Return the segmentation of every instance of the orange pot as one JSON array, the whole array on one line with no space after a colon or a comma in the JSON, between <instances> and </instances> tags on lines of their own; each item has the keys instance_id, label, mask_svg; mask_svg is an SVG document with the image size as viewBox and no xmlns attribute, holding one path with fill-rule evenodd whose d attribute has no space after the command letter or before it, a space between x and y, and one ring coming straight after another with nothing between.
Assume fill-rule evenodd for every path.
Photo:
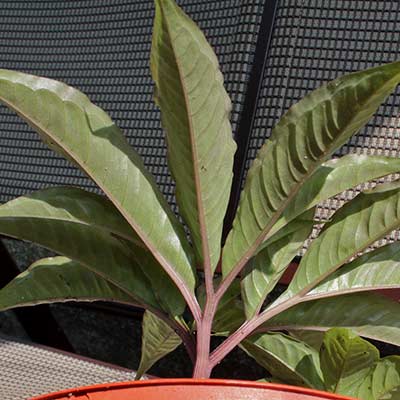
<instances>
[{"instance_id":1,"label":"orange pot","mask_svg":"<svg viewBox=\"0 0 400 400\"><path fill-rule=\"evenodd\" d=\"M194 379L156 379L152 380L99 385L69 390L37 397L30 400L323 400L355 400L347 397L315 390L298 387L276 384L271 384L248 381L210 379L198 380Z\"/></svg>"}]
</instances>

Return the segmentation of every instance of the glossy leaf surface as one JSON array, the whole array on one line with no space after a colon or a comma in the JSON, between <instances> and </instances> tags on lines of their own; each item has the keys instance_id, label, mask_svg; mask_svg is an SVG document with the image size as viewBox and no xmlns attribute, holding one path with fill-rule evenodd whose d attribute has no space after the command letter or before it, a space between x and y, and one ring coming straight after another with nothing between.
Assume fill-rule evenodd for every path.
<instances>
[{"instance_id":1,"label":"glossy leaf surface","mask_svg":"<svg viewBox=\"0 0 400 400\"><path fill-rule=\"evenodd\" d=\"M313 297L318 297L333 296L351 292L381 289L400 288L400 243L396 242L384 246L361 256L350 263L342 267L332 274L307 294L306 298Z\"/></svg>"},{"instance_id":2,"label":"glossy leaf surface","mask_svg":"<svg viewBox=\"0 0 400 400\"><path fill-rule=\"evenodd\" d=\"M0 290L0 310L4 310L21 306L28 306L37 304L70 301L94 301L99 300L135 304L135 298L100 276L78 263L65 257L52 257L39 260L30 266L27 270L20 274L12 281Z\"/></svg>"},{"instance_id":3,"label":"glossy leaf surface","mask_svg":"<svg viewBox=\"0 0 400 400\"><path fill-rule=\"evenodd\" d=\"M398 345L400 345L400 321L398 317L400 314L400 304L380 295L369 293L357 293L340 296L316 300L298 304L267 321L264 326L272 329L325 331L334 327L342 327L351 329L358 335L373 339Z\"/></svg>"},{"instance_id":4,"label":"glossy leaf surface","mask_svg":"<svg viewBox=\"0 0 400 400\"><path fill-rule=\"evenodd\" d=\"M181 283L193 292L195 284L195 273L192 265L190 248L186 240L184 231L156 186L154 179L146 170L138 154L129 146L121 132L103 110L91 103L87 96L75 89L57 81L8 70L0 70L0 101L14 111L36 130L46 143L80 167L103 191L125 218L158 261L169 273L177 283Z\"/></svg>"},{"instance_id":5,"label":"glossy leaf surface","mask_svg":"<svg viewBox=\"0 0 400 400\"><path fill-rule=\"evenodd\" d=\"M262 366L268 370L274 377L288 384L304 386L323 390L324 386L321 372L318 352L309 346L295 339L283 334L277 333L267 333L252 336L242 342L241 347Z\"/></svg>"},{"instance_id":6,"label":"glossy leaf surface","mask_svg":"<svg viewBox=\"0 0 400 400\"><path fill-rule=\"evenodd\" d=\"M216 56L203 34L194 22L171 0L157 0L153 36L151 59L152 74L156 85L156 101L162 111L162 122L167 134L168 154L169 165L176 182L176 195L180 210L191 231L199 263L207 262L214 271L220 256L220 247L222 227L229 197L232 178L233 156L236 148L229 121L231 102L223 86L223 79Z\"/></svg>"},{"instance_id":7,"label":"glossy leaf surface","mask_svg":"<svg viewBox=\"0 0 400 400\"><path fill-rule=\"evenodd\" d=\"M175 350L182 342L180 338L171 327L151 312L146 310L143 317L142 326L142 343L141 360L136 375L136 379L140 379L158 360Z\"/></svg>"},{"instance_id":8,"label":"glossy leaf surface","mask_svg":"<svg viewBox=\"0 0 400 400\"><path fill-rule=\"evenodd\" d=\"M271 137L262 148L249 171L236 216L223 253L223 271L224 277L234 268L244 265L264 240L284 211L289 205L303 185L332 153L339 148L356 132L367 123L379 106L400 82L400 63L394 63L347 75L321 87L302 99L287 112L273 130Z\"/></svg>"}]
</instances>

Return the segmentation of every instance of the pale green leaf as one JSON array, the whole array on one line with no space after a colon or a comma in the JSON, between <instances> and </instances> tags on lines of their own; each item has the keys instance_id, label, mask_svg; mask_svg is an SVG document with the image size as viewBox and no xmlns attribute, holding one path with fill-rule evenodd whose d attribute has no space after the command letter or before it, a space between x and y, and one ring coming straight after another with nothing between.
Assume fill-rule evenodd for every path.
<instances>
[{"instance_id":1,"label":"pale green leaf","mask_svg":"<svg viewBox=\"0 0 400 400\"><path fill-rule=\"evenodd\" d=\"M117 287L107 280L92 272L87 268L72 260L65 257L52 257L37 261L26 270L13 279L10 283L0 290L0 310L4 310L21 306L27 306L46 303L73 301L110 301L131 304L136 304L135 297Z\"/></svg>"},{"instance_id":2,"label":"pale green leaf","mask_svg":"<svg viewBox=\"0 0 400 400\"><path fill-rule=\"evenodd\" d=\"M223 79L216 56L200 29L176 4L173 0L156 0L156 13L154 25L151 58L151 68L156 87L156 101L162 111L162 122L167 134L168 154L169 165L176 182L176 197L181 212L191 232L199 263L206 263L214 270L220 257L222 226L229 198L232 179L233 156L236 148L229 121L231 102L223 86Z\"/></svg>"},{"instance_id":3,"label":"pale green leaf","mask_svg":"<svg viewBox=\"0 0 400 400\"><path fill-rule=\"evenodd\" d=\"M265 244L263 249L250 261L244 272L241 284L241 291L247 319L249 319L259 312L267 296L275 286L286 269L289 264L298 253L304 242L310 236L313 226L313 221L314 209L307 213L309 218L304 217L300 226L297 219L285 227L290 233L276 241L274 236ZM290 229L292 224L296 225L296 230Z\"/></svg>"},{"instance_id":4,"label":"pale green leaf","mask_svg":"<svg viewBox=\"0 0 400 400\"><path fill-rule=\"evenodd\" d=\"M142 347L140 364L137 371L135 379L140 379L156 362L176 349L182 342L180 338L170 326L162 320L152 313L146 310L143 317L142 328Z\"/></svg>"},{"instance_id":5,"label":"pale green leaf","mask_svg":"<svg viewBox=\"0 0 400 400\"><path fill-rule=\"evenodd\" d=\"M305 183L317 169L322 164L356 132L367 123L381 103L387 98L400 81L400 62L347 75L321 87L302 99L287 112L273 130L271 137L262 148L249 171L241 198L238 211L224 249L222 269L225 277L234 267L237 271L246 263L270 232L274 225Z\"/></svg>"},{"instance_id":6,"label":"pale green leaf","mask_svg":"<svg viewBox=\"0 0 400 400\"><path fill-rule=\"evenodd\" d=\"M323 280L352 258L376 241L400 226L400 181L387 184L380 185L373 190L359 194L351 201L347 203L335 213L331 221L326 224L322 232L312 243L303 258L286 292L276 301L278 303L295 296L303 296ZM326 295L322 292L321 296Z\"/></svg>"},{"instance_id":7,"label":"pale green leaf","mask_svg":"<svg viewBox=\"0 0 400 400\"><path fill-rule=\"evenodd\" d=\"M364 400L394 399L398 398L400 387L400 356L391 356L381 359L379 357L379 351L370 343L356 336L347 330L335 328L326 333L320 354L321 362L321 366L327 388L330 391L357 398Z\"/></svg>"},{"instance_id":8,"label":"pale green leaf","mask_svg":"<svg viewBox=\"0 0 400 400\"><path fill-rule=\"evenodd\" d=\"M305 296L308 298L335 296L351 292L381 289L400 288L400 241L387 245L365 254L339 269L328 277Z\"/></svg>"},{"instance_id":9,"label":"pale green leaf","mask_svg":"<svg viewBox=\"0 0 400 400\"><path fill-rule=\"evenodd\" d=\"M400 400L400 356L389 356L380 360L373 368L370 374L357 386L357 390L354 394L356 397L365 400Z\"/></svg>"},{"instance_id":10,"label":"pale green leaf","mask_svg":"<svg viewBox=\"0 0 400 400\"><path fill-rule=\"evenodd\" d=\"M256 360L259 364L265 368L276 378L288 384L304 386L323 390L324 388L318 353L316 350L306 344L286 335L278 333L267 333L252 336L243 341L240 346L245 352Z\"/></svg>"},{"instance_id":11,"label":"pale green leaf","mask_svg":"<svg viewBox=\"0 0 400 400\"><path fill-rule=\"evenodd\" d=\"M321 367L326 387L328 391L345 395L354 396L354 388L364 379L369 375L373 366L379 359L379 351L370 343L355 335L347 329L337 328L328 331L325 335L323 343L320 352Z\"/></svg>"},{"instance_id":12,"label":"pale green leaf","mask_svg":"<svg viewBox=\"0 0 400 400\"><path fill-rule=\"evenodd\" d=\"M296 305L277 315L262 326L267 329L272 329L324 331L334 327L340 327L352 329L358 335L373 339L398 345L400 345L400 320L398 317L400 314L400 304L383 296L366 292L321 299L307 302Z\"/></svg>"},{"instance_id":13,"label":"pale green leaf","mask_svg":"<svg viewBox=\"0 0 400 400\"><path fill-rule=\"evenodd\" d=\"M195 273L191 258L191 249L187 242L183 228L176 218L158 189L152 176L146 171L138 154L129 146L121 132L104 111L90 102L86 96L77 90L57 81L8 70L0 70L0 101L14 111L33 127L50 146L80 167L103 191L125 218L157 260L168 272L175 282L187 286L187 290L194 292L195 282Z\"/></svg>"}]
</instances>

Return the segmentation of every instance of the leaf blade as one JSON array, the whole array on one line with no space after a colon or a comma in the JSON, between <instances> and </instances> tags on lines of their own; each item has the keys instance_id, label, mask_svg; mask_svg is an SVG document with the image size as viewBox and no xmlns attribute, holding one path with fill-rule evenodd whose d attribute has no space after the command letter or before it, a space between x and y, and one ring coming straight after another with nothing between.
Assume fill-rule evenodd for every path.
<instances>
[{"instance_id":1,"label":"leaf blade","mask_svg":"<svg viewBox=\"0 0 400 400\"><path fill-rule=\"evenodd\" d=\"M103 190L153 254L174 280L193 293L195 284L195 274L192 264L191 250L182 228L163 197L157 188L153 178L145 169L140 157L128 144L122 134L105 112L95 105L81 92L60 82L27 74L0 69L0 102L13 110L35 129L46 143L52 148L76 164ZM134 200L140 198L140 202Z\"/></svg>"},{"instance_id":2,"label":"leaf blade","mask_svg":"<svg viewBox=\"0 0 400 400\"><path fill-rule=\"evenodd\" d=\"M359 194L356 198L346 204L334 214L332 220L325 225L323 231L312 243L303 258L286 292L278 299L277 303L296 296L302 297L329 275L377 240L388 234L400 225L400 181L387 184L379 185L373 190Z\"/></svg>"},{"instance_id":3,"label":"leaf blade","mask_svg":"<svg viewBox=\"0 0 400 400\"><path fill-rule=\"evenodd\" d=\"M269 320L262 326L266 329L272 329L324 331L334 327L341 327L350 329L360 336L385 342L400 345L400 322L398 318L400 310L400 304L382 296L372 293L354 293L330 298L326 298L302 303L292 307Z\"/></svg>"},{"instance_id":4,"label":"leaf blade","mask_svg":"<svg viewBox=\"0 0 400 400\"><path fill-rule=\"evenodd\" d=\"M277 283L289 264L298 253L304 242L308 238L311 233L313 226L312 216L315 214L313 209L305 215L301 225L295 220L287 226L289 234L276 241L273 236L269 239L273 242L268 245L268 241L246 268L241 283L241 292L247 319L249 319L259 312L263 303L267 296ZM293 231L289 227L294 224L297 229Z\"/></svg>"},{"instance_id":5,"label":"leaf blade","mask_svg":"<svg viewBox=\"0 0 400 400\"><path fill-rule=\"evenodd\" d=\"M291 108L274 129L271 137L262 148L249 171L236 216L223 253L223 273L226 277L234 268L240 270L262 242L305 182L309 179L320 165L353 134L367 122L381 103L400 82L400 62L360 72L351 74L325 85L313 92Z\"/></svg>"},{"instance_id":6,"label":"leaf blade","mask_svg":"<svg viewBox=\"0 0 400 400\"><path fill-rule=\"evenodd\" d=\"M233 156L236 146L233 140L229 120L231 105L229 98L223 86L223 79L215 54L197 25L171 0L157 0L151 56L151 71L157 88L156 101L162 111L162 120L167 136L169 166L176 182L176 198L183 216L190 229L199 263L205 262L214 271L220 256L220 246L223 220L227 207L232 179Z\"/></svg>"},{"instance_id":7,"label":"leaf blade","mask_svg":"<svg viewBox=\"0 0 400 400\"><path fill-rule=\"evenodd\" d=\"M135 381L139 379L159 360L176 349L182 342L180 338L171 327L151 312L146 310L143 317L142 328L142 348L140 364L136 373Z\"/></svg>"},{"instance_id":8,"label":"leaf blade","mask_svg":"<svg viewBox=\"0 0 400 400\"><path fill-rule=\"evenodd\" d=\"M113 301L128 304L138 305L130 295L120 289L76 262L66 257L52 257L39 260L34 263L25 271L20 274L7 285L0 290L0 309L2 311L16 307L33 305L46 303L70 301Z\"/></svg>"},{"instance_id":9,"label":"leaf blade","mask_svg":"<svg viewBox=\"0 0 400 400\"><path fill-rule=\"evenodd\" d=\"M241 347L262 366L268 370L274 377L286 383L291 384L310 387L324 390L325 388L322 378L322 373L320 367L318 352L306 344L281 333L267 333L252 336L242 342Z\"/></svg>"}]
</instances>

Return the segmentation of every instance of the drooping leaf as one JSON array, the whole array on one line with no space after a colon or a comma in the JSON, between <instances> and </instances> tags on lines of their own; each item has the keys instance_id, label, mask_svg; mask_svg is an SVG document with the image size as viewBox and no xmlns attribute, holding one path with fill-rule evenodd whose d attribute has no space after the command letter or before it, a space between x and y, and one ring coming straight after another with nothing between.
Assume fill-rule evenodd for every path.
<instances>
[{"instance_id":1,"label":"drooping leaf","mask_svg":"<svg viewBox=\"0 0 400 400\"><path fill-rule=\"evenodd\" d=\"M373 339L398 345L400 345L400 321L398 317L400 314L400 304L383 296L372 293L356 293L336 297L320 299L299 304L292 307L269 320L263 326L268 329L274 329L324 331L334 327L340 327L352 329L358 335Z\"/></svg>"},{"instance_id":2,"label":"drooping leaf","mask_svg":"<svg viewBox=\"0 0 400 400\"><path fill-rule=\"evenodd\" d=\"M391 356L381 359L379 357L379 351L370 343L356 336L347 330L335 328L329 331L325 335L323 345L320 352L321 366L327 388L329 391L365 400L394 399L398 398L398 394L400 389L400 356Z\"/></svg>"},{"instance_id":3,"label":"drooping leaf","mask_svg":"<svg viewBox=\"0 0 400 400\"><path fill-rule=\"evenodd\" d=\"M304 217L301 227L295 219L293 222L296 226L297 230L291 230L289 234L276 241L273 236L271 239L272 244L266 244L264 249L259 252L250 262L246 268L241 284L241 291L247 319L249 319L259 312L267 296L275 286L291 261L297 255L299 250L312 231L314 210L307 212L309 218ZM285 228L290 228L290 224Z\"/></svg>"},{"instance_id":4,"label":"drooping leaf","mask_svg":"<svg viewBox=\"0 0 400 400\"><path fill-rule=\"evenodd\" d=\"M233 156L236 148L229 121L231 102L223 86L223 79L216 56L203 34L197 26L176 4L173 0L157 0L151 56L151 68L156 87L156 101L162 111L162 122L167 134L169 166L176 182L176 196L182 215L190 228L199 263L208 263L214 271L220 256L220 246L223 221L228 203L232 178Z\"/></svg>"},{"instance_id":5,"label":"drooping leaf","mask_svg":"<svg viewBox=\"0 0 400 400\"><path fill-rule=\"evenodd\" d=\"M339 269L328 277L306 295L307 298L334 296L357 291L363 291L381 289L400 288L400 243L397 242L387 245L365 254Z\"/></svg>"},{"instance_id":6,"label":"drooping leaf","mask_svg":"<svg viewBox=\"0 0 400 400\"><path fill-rule=\"evenodd\" d=\"M142 328L142 348L140 364L137 371L135 379L139 379L159 360L176 349L182 342L180 338L170 326L151 312L146 310L143 317Z\"/></svg>"},{"instance_id":7,"label":"drooping leaf","mask_svg":"<svg viewBox=\"0 0 400 400\"><path fill-rule=\"evenodd\" d=\"M295 296L303 296L319 283L360 252L376 241L400 226L400 181L381 185L370 191L361 193L336 212L330 222L325 225L323 230L318 237L312 243L303 258L286 292L276 301L278 303Z\"/></svg>"},{"instance_id":8,"label":"drooping leaf","mask_svg":"<svg viewBox=\"0 0 400 400\"><path fill-rule=\"evenodd\" d=\"M222 270L225 277L234 267L237 271L246 263L269 233L279 218L302 187L322 163L326 161L333 152L340 147L369 120L379 106L400 82L400 63L393 63L345 76L323 86L305 97L290 109L275 127L270 138L261 149L248 174L233 227L228 237L223 254Z\"/></svg>"},{"instance_id":9,"label":"drooping leaf","mask_svg":"<svg viewBox=\"0 0 400 400\"><path fill-rule=\"evenodd\" d=\"M280 224L285 224L300 213L346 190L353 188L362 183L376 179L400 171L400 158L382 156L349 154L340 158L329 160L322 164L311 177L300 189L290 204L285 210L281 218L274 228L278 228Z\"/></svg>"},{"instance_id":10,"label":"drooping leaf","mask_svg":"<svg viewBox=\"0 0 400 400\"><path fill-rule=\"evenodd\" d=\"M190 247L187 242L183 228L176 218L158 189L152 176L146 171L138 154L129 146L121 132L104 111L90 102L86 96L77 90L62 83L52 80L18 72L0 69L0 101L14 111L36 130L46 143L80 167L104 192L132 227L146 246L154 255L157 260L168 272L175 282L187 286L189 291L194 292L195 282L195 272L192 264Z\"/></svg>"},{"instance_id":11,"label":"drooping leaf","mask_svg":"<svg viewBox=\"0 0 400 400\"><path fill-rule=\"evenodd\" d=\"M355 386L369 375L373 366L379 359L379 352L373 345L359 337L347 329L339 328L326 331L320 353L321 367L326 387L328 391L345 395L355 395L353 391Z\"/></svg>"},{"instance_id":12,"label":"drooping leaf","mask_svg":"<svg viewBox=\"0 0 400 400\"><path fill-rule=\"evenodd\" d=\"M122 303L135 304L135 298L129 294L80 264L72 260L65 257L52 257L39 260L34 263L25 271L20 274L6 286L0 290L0 310L4 311L11 308L22 306L27 306L45 303L72 301L94 301L98 300L113 301Z\"/></svg>"},{"instance_id":13,"label":"drooping leaf","mask_svg":"<svg viewBox=\"0 0 400 400\"><path fill-rule=\"evenodd\" d=\"M0 206L0 233L11 237L34 242L78 262L101 276L106 278L121 289L138 298L140 303L149 304L158 308L162 305L164 310L174 315L181 314L185 307L185 303L178 290L162 269L152 255L145 249L110 233L114 226L110 222L114 219L113 209L100 208L100 199L91 195L85 196L82 190L79 197L83 202L76 202L73 197L65 196L67 189L62 189L60 198L57 198L57 188L49 191L41 191L29 196L23 196ZM91 211L82 211L81 206L88 206ZM102 211L103 215L97 215L96 210ZM157 292L151 288L157 288L164 291ZM155 301L155 293L158 297L161 302ZM105 215L109 211L111 215Z\"/></svg>"},{"instance_id":14,"label":"drooping leaf","mask_svg":"<svg viewBox=\"0 0 400 400\"><path fill-rule=\"evenodd\" d=\"M304 343L281 333L266 333L252 336L243 341L240 346L247 354L255 359L259 364L265 368L276 378L288 384L304 386L323 390L325 389L322 377L318 353L316 350Z\"/></svg>"}]
</instances>

